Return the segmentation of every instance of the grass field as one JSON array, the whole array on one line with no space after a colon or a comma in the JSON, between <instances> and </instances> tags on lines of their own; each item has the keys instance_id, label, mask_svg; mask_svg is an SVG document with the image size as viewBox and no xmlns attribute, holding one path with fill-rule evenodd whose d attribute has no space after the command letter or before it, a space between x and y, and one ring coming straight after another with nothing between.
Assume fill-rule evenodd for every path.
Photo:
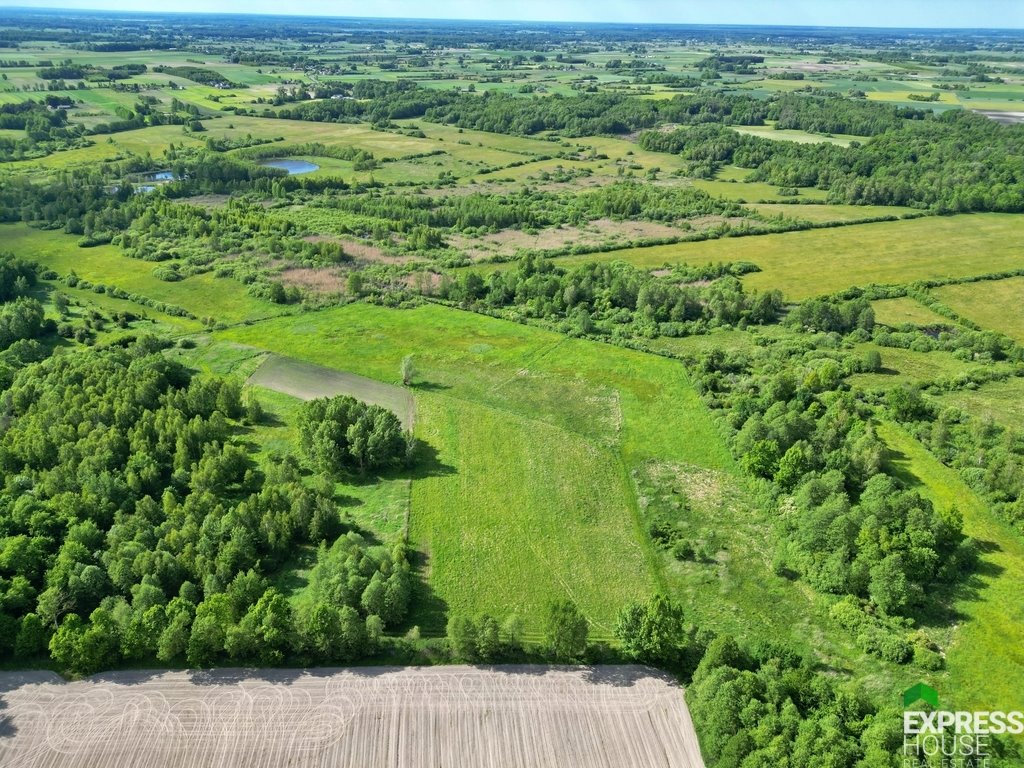
<instances>
[{"instance_id":1,"label":"grass field","mask_svg":"<svg viewBox=\"0 0 1024 768\"><path fill-rule=\"evenodd\" d=\"M744 278L747 287L761 290L779 287L790 301L828 293L855 285L905 283L920 279L960 277L1024 267L1024 257L1017 244L1024 233L1024 217L1002 214L975 214L969 215L852 225L843 227L622 250L557 259L558 263L567 266L581 263L623 260L642 268L655 268L668 263L704 264L710 262L751 261L763 269Z\"/></svg>"},{"instance_id":2,"label":"grass field","mask_svg":"<svg viewBox=\"0 0 1024 768\"><path fill-rule=\"evenodd\" d=\"M830 143L846 147L853 141L866 141L865 137L846 135L827 135L798 130L776 130L772 124L761 126L738 126L733 129L740 133L774 140L791 141L799 143Z\"/></svg>"},{"instance_id":3,"label":"grass field","mask_svg":"<svg viewBox=\"0 0 1024 768\"><path fill-rule=\"evenodd\" d=\"M932 684L962 708L979 710L1014 709L1020 707L1020 692L1024 687L1024 608L1019 597L1024 591L1024 543L1007 525L996 519L986 505L961 479L956 471L942 465L918 442L901 428L891 423L882 423L877 431L892 452L888 463L894 470L940 509L957 509L963 515L964 533L978 541L983 552L978 572L952 596L950 608L957 620L946 631L946 671L933 674Z\"/></svg>"},{"instance_id":4,"label":"grass field","mask_svg":"<svg viewBox=\"0 0 1024 768\"><path fill-rule=\"evenodd\" d=\"M298 317L277 319L216 334L218 338L275 351L386 382L397 380L399 360L409 351L417 350L417 434L436 454L436 459L415 475L412 486L411 538L426 551L429 582L445 606L470 612L521 613L530 631L538 631L540 611L554 594L577 598L592 623L595 637L609 638L615 612L629 599L652 591L657 575L638 526L629 468L657 456L730 471L732 459L678 363L596 343L569 340L551 333L433 306L403 311L356 305ZM414 619L435 632L441 619L436 603Z\"/></svg>"},{"instance_id":5,"label":"grass field","mask_svg":"<svg viewBox=\"0 0 1024 768\"><path fill-rule=\"evenodd\" d=\"M848 380L856 387L867 389L887 390L903 384L921 384L954 379L959 376L975 372L981 373L994 369L1009 372L1012 367L1007 363L966 363L945 351L924 352L892 347L884 347L871 343L857 344L857 351L863 354L871 350L878 351L882 361L882 370L875 373L857 373Z\"/></svg>"},{"instance_id":6,"label":"grass field","mask_svg":"<svg viewBox=\"0 0 1024 768\"><path fill-rule=\"evenodd\" d=\"M1021 311L1021 301L1024 296L1024 278L1012 278L1002 280L946 286L931 291L938 299L964 317L987 329L1000 331L1020 342L1024 342L1024 315ZM1024 263L1024 254L1020 259Z\"/></svg>"},{"instance_id":7,"label":"grass field","mask_svg":"<svg viewBox=\"0 0 1024 768\"><path fill-rule=\"evenodd\" d=\"M814 223L837 222L853 222L888 216L900 216L911 213L913 209L896 206L845 205L841 204L797 205L774 203L751 203L746 206L768 216L780 216Z\"/></svg>"},{"instance_id":8,"label":"grass field","mask_svg":"<svg viewBox=\"0 0 1024 768\"><path fill-rule=\"evenodd\" d=\"M899 298L879 300L872 303L876 318L876 322L895 328L908 324L921 327L939 325L952 325L953 321L922 304L912 297L899 297Z\"/></svg>"},{"instance_id":9,"label":"grass field","mask_svg":"<svg viewBox=\"0 0 1024 768\"><path fill-rule=\"evenodd\" d=\"M937 400L942 405L951 405L957 407L974 416L983 420L990 419L997 424L1019 431L1024 431L1024 380L1016 376L1004 380L987 383L975 389L959 390L943 394Z\"/></svg>"},{"instance_id":10,"label":"grass field","mask_svg":"<svg viewBox=\"0 0 1024 768\"><path fill-rule=\"evenodd\" d=\"M25 225L0 225L0 241L5 249L38 262L53 269L62 276L74 271L80 278L96 283L110 285L159 301L183 307L200 318L215 312L218 320L231 323L267 317L286 311L284 307L249 296L243 284L227 279L219 279L208 273L193 276L179 282L164 282L153 275L154 263L127 258L112 244L83 249L77 246L77 237L57 232L32 229ZM140 311L153 312L145 307L139 307Z\"/></svg>"}]
</instances>

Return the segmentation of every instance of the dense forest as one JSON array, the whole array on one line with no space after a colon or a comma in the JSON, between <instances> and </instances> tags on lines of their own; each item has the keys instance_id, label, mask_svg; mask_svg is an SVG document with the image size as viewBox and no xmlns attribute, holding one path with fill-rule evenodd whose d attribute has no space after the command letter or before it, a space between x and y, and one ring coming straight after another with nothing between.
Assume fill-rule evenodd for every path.
<instances>
[{"instance_id":1,"label":"dense forest","mask_svg":"<svg viewBox=\"0 0 1024 768\"><path fill-rule=\"evenodd\" d=\"M272 664L291 659L349 661L371 652L386 627L402 623L412 588L404 549L381 550L350 531L347 536L329 483L306 483L299 466L291 459L257 466L237 438L239 426L258 418L259 406L244 400L235 381L195 376L164 357L155 339L141 340L88 353L59 354L17 374L1 403L6 426L0 445L0 462L6 482L0 500L0 558L3 653L30 660L48 656L65 669L87 674L124 660L184 661L199 667L226 660ZM316 598L308 611L297 616L269 579L300 543L322 548L315 571ZM364 439L371 447L361 464L369 467L383 456L376 428L389 422L378 414Z\"/></svg>"}]
</instances>

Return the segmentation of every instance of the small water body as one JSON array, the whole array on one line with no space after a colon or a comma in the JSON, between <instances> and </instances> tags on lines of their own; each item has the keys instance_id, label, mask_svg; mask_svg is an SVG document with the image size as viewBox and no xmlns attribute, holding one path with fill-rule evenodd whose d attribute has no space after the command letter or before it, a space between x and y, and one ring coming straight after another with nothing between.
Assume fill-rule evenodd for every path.
<instances>
[{"instance_id":1,"label":"small water body","mask_svg":"<svg viewBox=\"0 0 1024 768\"><path fill-rule=\"evenodd\" d=\"M156 186L149 184L144 184L135 186L135 191L138 193L144 193L153 192L156 188Z\"/></svg>"},{"instance_id":2,"label":"small water body","mask_svg":"<svg viewBox=\"0 0 1024 768\"><path fill-rule=\"evenodd\" d=\"M283 169L287 171L289 175L296 175L314 172L320 169L318 165L303 160L287 159L268 160L260 164L264 167L269 167Z\"/></svg>"},{"instance_id":3,"label":"small water body","mask_svg":"<svg viewBox=\"0 0 1024 768\"><path fill-rule=\"evenodd\" d=\"M146 174L143 177L145 181L157 182L162 181L170 181L174 180L174 176L173 172L168 170L169 171L163 171Z\"/></svg>"}]
</instances>

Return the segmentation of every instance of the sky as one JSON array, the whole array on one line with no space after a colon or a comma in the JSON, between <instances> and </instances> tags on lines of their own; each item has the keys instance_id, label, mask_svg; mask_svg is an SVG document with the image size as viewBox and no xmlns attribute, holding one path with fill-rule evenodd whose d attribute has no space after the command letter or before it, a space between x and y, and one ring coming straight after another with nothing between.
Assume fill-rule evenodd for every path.
<instances>
[{"instance_id":1,"label":"sky","mask_svg":"<svg viewBox=\"0 0 1024 768\"><path fill-rule=\"evenodd\" d=\"M523 0L494 2L489 0L310 0L285 5L278 0L176 0L158 9L186 12L264 13L314 15L457 19L716 24L759 24L828 26L987 28L1024 29L1024 0L681 0L645 0L641 2L598 0ZM0 18L3 6L152 11L158 8L151 0L0 0Z\"/></svg>"}]
</instances>

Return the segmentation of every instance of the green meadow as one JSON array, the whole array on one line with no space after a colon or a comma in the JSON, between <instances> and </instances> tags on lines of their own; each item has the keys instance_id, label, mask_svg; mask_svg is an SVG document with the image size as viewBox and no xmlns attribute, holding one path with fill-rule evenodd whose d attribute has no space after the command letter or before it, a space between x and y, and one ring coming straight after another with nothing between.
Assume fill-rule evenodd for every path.
<instances>
[{"instance_id":1,"label":"green meadow","mask_svg":"<svg viewBox=\"0 0 1024 768\"><path fill-rule=\"evenodd\" d=\"M1024 606L1019 598L1024 590L1024 541L1004 523L996 519L985 503L969 488L955 471L941 464L917 441L900 427L887 422L879 425L879 433L890 449L889 464L900 477L917 489L940 509L958 511L963 517L964 533L978 541L982 552L980 566L973 577L949 596L949 608L957 617L956 622L942 630L946 635L946 671L929 675L930 682L964 709L1013 709L1019 706L1020 691L1024 688Z\"/></svg>"},{"instance_id":2,"label":"green meadow","mask_svg":"<svg viewBox=\"0 0 1024 768\"><path fill-rule=\"evenodd\" d=\"M932 290L934 296L965 318L987 328L1002 332L1020 342L1024 342L1024 314L1021 310L1021 301L1024 296L1024 278L1017 278L946 286Z\"/></svg>"},{"instance_id":3,"label":"green meadow","mask_svg":"<svg viewBox=\"0 0 1024 768\"><path fill-rule=\"evenodd\" d=\"M1007 214L973 214L967 215L860 224L839 227L618 250L603 253L559 258L557 262L565 266L596 261L623 261L645 268L656 268L666 264L750 261L762 270L743 278L749 288L761 290L779 288L789 300L799 300L857 285L906 283L926 279L958 278L1024 267L1024 258L1017 244L1024 233L1024 218Z\"/></svg>"},{"instance_id":4,"label":"green meadow","mask_svg":"<svg viewBox=\"0 0 1024 768\"><path fill-rule=\"evenodd\" d=\"M53 231L38 230L20 225L0 225L0 239L4 249L34 260L64 276L73 271L81 278L95 284L111 285L154 300L183 307L201 318L215 312L218 318L226 322L238 322L266 317L283 312L283 307L249 296L244 286L232 280L214 277L212 273L196 275L179 282L165 282L153 276L154 263L128 258L115 246L109 244L84 249L77 245L77 237Z\"/></svg>"}]
</instances>

